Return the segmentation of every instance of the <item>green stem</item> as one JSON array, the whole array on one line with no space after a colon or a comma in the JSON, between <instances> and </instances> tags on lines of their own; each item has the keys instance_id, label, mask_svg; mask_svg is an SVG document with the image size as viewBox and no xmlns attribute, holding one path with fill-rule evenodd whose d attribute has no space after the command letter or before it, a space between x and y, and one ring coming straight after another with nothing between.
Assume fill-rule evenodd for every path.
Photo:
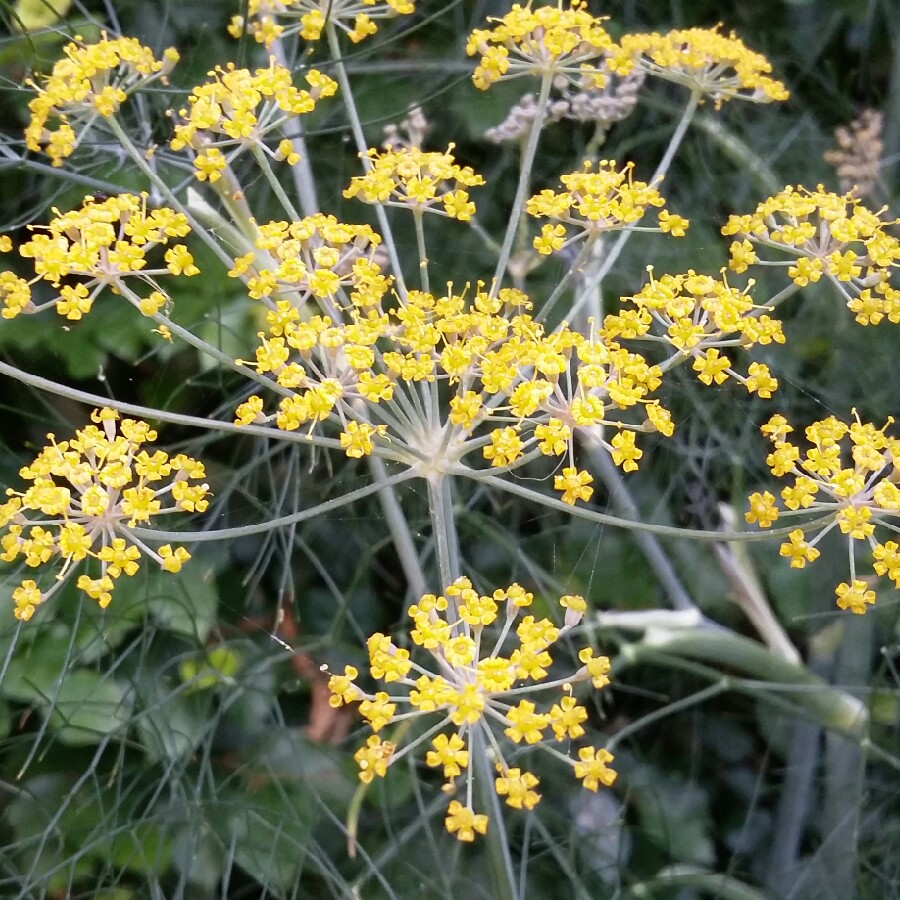
<instances>
[{"instance_id":1,"label":"green stem","mask_svg":"<svg viewBox=\"0 0 900 900\"><path fill-rule=\"evenodd\" d=\"M630 886L623 895L626 900L649 900L649 898L662 898L680 895L679 888L689 889L694 887L719 900L767 900L767 895L734 877L726 874L713 872L696 866L682 864L664 869L651 879Z\"/></svg>"},{"instance_id":2,"label":"green stem","mask_svg":"<svg viewBox=\"0 0 900 900\"><path fill-rule=\"evenodd\" d=\"M672 136L665 152L650 182L650 186L657 186L665 176L695 114L702 96L693 92ZM571 316L589 301L595 290L602 282L620 256L632 234L633 230L624 230L610 249L599 269L586 281L581 294L572 306Z\"/></svg>"},{"instance_id":3,"label":"green stem","mask_svg":"<svg viewBox=\"0 0 900 900\"><path fill-rule=\"evenodd\" d=\"M232 358L217 348L198 337L188 330L179 325L166 316L160 313L154 313L150 318L159 324L163 325L189 345L218 362L227 368L259 384L267 389L285 396L290 396L292 392L265 378L246 366L240 365ZM139 311L141 298L136 294L120 279L116 285L116 289Z\"/></svg>"},{"instance_id":4,"label":"green stem","mask_svg":"<svg viewBox=\"0 0 900 900\"><path fill-rule=\"evenodd\" d=\"M301 209L305 216L311 216L319 211L315 180L306 144L301 117L295 116L290 118L284 123L283 130L286 137L291 140L293 149L300 157L300 161L291 170ZM279 65L285 68L289 67L282 40L278 37L274 42L272 50Z\"/></svg>"},{"instance_id":5,"label":"green stem","mask_svg":"<svg viewBox=\"0 0 900 900\"><path fill-rule=\"evenodd\" d=\"M522 157L518 184L501 250L490 291L490 295L493 299L498 295L507 267L514 242L520 223L520 219L525 202L525 198L530 182L532 169L538 145L553 78L552 73L545 73L542 79L539 96L537 101L534 122Z\"/></svg>"},{"instance_id":6,"label":"green stem","mask_svg":"<svg viewBox=\"0 0 900 900\"><path fill-rule=\"evenodd\" d=\"M415 476L407 471L387 478L382 482L376 482L298 512L257 524L198 532L172 531L161 531L136 527L130 530L137 538L158 542L177 541L181 543L199 543L222 540L232 540L263 533L282 527L292 525L330 513L367 497L411 479Z\"/></svg>"},{"instance_id":7,"label":"green stem","mask_svg":"<svg viewBox=\"0 0 900 900\"><path fill-rule=\"evenodd\" d=\"M326 25L326 33L335 68L335 72L351 128L363 168L367 173L372 165L367 153L368 148L354 100L349 78L344 64L336 29L331 20ZM393 274L401 296L407 293L399 257L391 229L384 208L381 204L375 204L375 212L389 256Z\"/></svg>"},{"instance_id":8,"label":"green stem","mask_svg":"<svg viewBox=\"0 0 900 900\"><path fill-rule=\"evenodd\" d=\"M544 322L569 285L572 280L581 270L584 262L588 257L599 237L598 233L590 234L582 246L576 258L568 268L549 297L535 317L535 321Z\"/></svg>"},{"instance_id":9,"label":"green stem","mask_svg":"<svg viewBox=\"0 0 900 900\"><path fill-rule=\"evenodd\" d=\"M631 663L665 654L727 668L752 677L755 681L735 677L729 681L730 687L753 694L765 694L775 690L827 727L858 741L866 736L868 729L868 713L864 704L853 696L830 685L801 665L790 663L756 642L724 629L714 631L689 629L648 631L643 641L629 646L622 657Z\"/></svg>"},{"instance_id":10,"label":"green stem","mask_svg":"<svg viewBox=\"0 0 900 900\"><path fill-rule=\"evenodd\" d=\"M641 517L638 507L631 495L625 480L599 440L596 428L578 430L583 433L583 441L590 455L599 478L608 491L611 505L630 519L637 520ZM644 555L651 569L668 596L673 608L680 610L694 610L696 606L681 582L671 562L654 535L645 531L635 531L634 540Z\"/></svg>"},{"instance_id":11,"label":"green stem","mask_svg":"<svg viewBox=\"0 0 900 900\"><path fill-rule=\"evenodd\" d=\"M312 445L335 450L341 449L340 441L305 432L287 432L262 426L242 425L205 418L170 412L164 410L118 401L108 397L83 391L60 384L25 371L0 361L0 373L42 391L95 407L110 407L122 413L162 422L212 431L253 436L290 443ZM375 447L372 454L408 466L409 459L384 447ZM420 474L410 472L409 477Z\"/></svg>"},{"instance_id":12,"label":"green stem","mask_svg":"<svg viewBox=\"0 0 900 900\"><path fill-rule=\"evenodd\" d=\"M711 685L688 696L669 703L663 707L636 720L617 731L606 743L606 748L612 753L616 746L626 738L648 726L663 719L704 702L730 690L731 686L729 678L723 678Z\"/></svg>"},{"instance_id":13,"label":"green stem","mask_svg":"<svg viewBox=\"0 0 900 900\"><path fill-rule=\"evenodd\" d=\"M577 504L572 506L560 500L520 484L482 471L460 467L453 470L454 475L471 478L484 485L527 499L543 506L600 524L631 530L641 530L664 537L683 538L711 542L735 541L754 542L768 541L774 538L785 537L799 525L795 524L763 531L730 532L725 531L694 529L635 521L597 511ZM802 527L812 528L834 521L834 513L807 521Z\"/></svg>"},{"instance_id":14,"label":"green stem","mask_svg":"<svg viewBox=\"0 0 900 900\"><path fill-rule=\"evenodd\" d=\"M300 220L300 215L294 206L274 172L266 154L259 145L253 145L251 152L266 180L281 204L284 211L293 221Z\"/></svg>"},{"instance_id":15,"label":"green stem","mask_svg":"<svg viewBox=\"0 0 900 900\"><path fill-rule=\"evenodd\" d=\"M471 735L469 752L474 755L474 766L475 788L479 804L488 813L489 823L485 838L488 850L488 856L493 888L492 897L496 900L519 900L520 894L510 851L508 838L505 826L503 808L493 786L493 775L481 728L474 728Z\"/></svg>"},{"instance_id":16,"label":"green stem","mask_svg":"<svg viewBox=\"0 0 900 900\"><path fill-rule=\"evenodd\" d=\"M422 290L427 293L430 293L430 282L428 266L428 260L424 232L423 213L420 208L413 208L413 214L420 270Z\"/></svg>"},{"instance_id":17,"label":"green stem","mask_svg":"<svg viewBox=\"0 0 900 900\"><path fill-rule=\"evenodd\" d=\"M416 599L427 592L427 584L413 538L403 509L392 486L388 484L388 478L383 460L374 456L369 456L368 462L375 484L379 486L378 496L392 540L407 582L408 590Z\"/></svg>"},{"instance_id":18,"label":"green stem","mask_svg":"<svg viewBox=\"0 0 900 900\"><path fill-rule=\"evenodd\" d=\"M427 479L429 507L435 551L441 586L446 587L459 577L461 573L460 555L452 502L452 480L444 475L433 473Z\"/></svg>"},{"instance_id":19,"label":"green stem","mask_svg":"<svg viewBox=\"0 0 900 900\"><path fill-rule=\"evenodd\" d=\"M123 148L138 168L160 193L172 207L186 216L193 230L213 252L225 266L230 269L233 264L233 260L223 249L218 242L188 210L175 195L169 186L149 165L146 159L138 150L114 115L106 120L111 129Z\"/></svg>"}]
</instances>

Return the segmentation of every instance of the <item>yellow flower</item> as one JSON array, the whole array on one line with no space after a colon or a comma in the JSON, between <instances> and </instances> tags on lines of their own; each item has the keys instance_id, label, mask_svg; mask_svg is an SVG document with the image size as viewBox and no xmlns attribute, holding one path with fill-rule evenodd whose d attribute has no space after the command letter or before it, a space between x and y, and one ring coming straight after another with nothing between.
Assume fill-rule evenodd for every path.
<instances>
[{"instance_id":1,"label":"yellow flower","mask_svg":"<svg viewBox=\"0 0 900 900\"><path fill-rule=\"evenodd\" d=\"M455 835L460 841L473 842L476 834L485 835L488 825L488 817L483 814L475 814L471 808L465 807L458 801L454 800L450 803L445 821L445 825L448 832Z\"/></svg>"},{"instance_id":2,"label":"yellow flower","mask_svg":"<svg viewBox=\"0 0 900 900\"><path fill-rule=\"evenodd\" d=\"M607 750L587 747L579 750L579 756L580 762L575 764L574 769L575 777L581 780L586 789L596 792L601 784L608 786L612 785L616 779L617 773L608 767L608 763L612 762L614 758Z\"/></svg>"},{"instance_id":3,"label":"yellow flower","mask_svg":"<svg viewBox=\"0 0 900 900\"><path fill-rule=\"evenodd\" d=\"M458 166L452 154L455 144L450 144L446 152L426 152L414 146L385 150L371 149L366 153L367 170L364 175L354 177L343 193L346 198L358 197L365 202L409 207L419 211L441 212L448 217L466 221L475 212L475 205L469 201L467 192L462 188L483 185L485 181L469 167Z\"/></svg>"},{"instance_id":4,"label":"yellow flower","mask_svg":"<svg viewBox=\"0 0 900 900\"><path fill-rule=\"evenodd\" d=\"M593 493L593 488L589 486L593 480L592 476L587 472L573 467L567 467L562 470L562 474L554 477L554 489L563 492L562 501L573 506L577 500L588 501Z\"/></svg>"},{"instance_id":5,"label":"yellow flower","mask_svg":"<svg viewBox=\"0 0 900 900\"><path fill-rule=\"evenodd\" d=\"M606 75L605 68L599 65L615 46L612 39L602 26L602 20L590 14L579 0L573 0L570 9L542 6L534 8L516 3L504 17L488 20L494 24L490 29L479 29L472 32L465 47L468 56L479 56L479 62L473 74L473 83L480 89L486 89L498 81L523 75L553 75L577 82L576 73L587 80L588 86L603 87Z\"/></svg>"},{"instance_id":6,"label":"yellow flower","mask_svg":"<svg viewBox=\"0 0 900 900\"><path fill-rule=\"evenodd\" d=\"M533 789L539 785L539 779L530 772L522 772L517 768L511 768L504 771L502 767L497 767L502 775L495 779L495 789L498 795L506 798L507 805L517 809L533 809L539 801L541 796Z\"/></svg>"}]
</instances>

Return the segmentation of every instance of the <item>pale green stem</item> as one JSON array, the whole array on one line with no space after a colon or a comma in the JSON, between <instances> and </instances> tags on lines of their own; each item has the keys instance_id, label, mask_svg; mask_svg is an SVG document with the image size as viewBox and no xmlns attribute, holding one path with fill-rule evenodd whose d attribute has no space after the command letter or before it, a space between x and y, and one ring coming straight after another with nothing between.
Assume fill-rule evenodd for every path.
<instances>
[{"instance_id":1,"label":"pale green stem","mask_svg":"<svg viewBox=\"0 0 900 900\"><path fill-rule=\"evenodd\" d=\"M0 173L7 169L33 171L79 185L91 191L106 193L113 195L124 190L122 185L89 176L63 168L56 168L50 165L33 160L28 160L15 157L0 159Z\"/></svg>"},{"instance_id":2,"label":"pale green stem","mask_svg":"<svg viewBox=\"0 0 900 900\"><path fill-rule=\"evenodd\" d=\"M258 233L253 220L253 214L242 188L231 166L227 165L221 173L220 178L211 184L211 189L219 199L239 230L254 247Z\"/></svg>"},{"instance_id":3,"label":"pale green stem","mask_svg":"<svg viewBox=\"0 0 900 900\"><path fill-rule=\"evenodd\" d=\"M291 170L300 206L305 216L311 216L319 211L315 180L306 144L301 117L295 116L288 119L283 126L283 131L286 137L291 140L293 150L300 156L300 161ZM279 65L289 69L282 39L278 37L274 42L272 50Z\"/></svg>"},{"instance_id":4,"label":"pale green stem","mask_svg":"<svg viewBox=\"0 0 900 900\"><path fill-rule=\"evenodd\" d=\"M394 490L387 484L388 478L384 463L380 458L371 455L368 460L371 474L375 483L380 488L378 496L392 540L407 582L409 592L417 599L427 592L427 584L413 538L403 510Z\"/></svg>"},{"instance_id":5,"label":"pale green stem","mask_svg":"<svg viewBox=\"0 0 900 900\"><path fill-rule=\"evenodd\" d=\"M542 79L539 96L537 101L534 122L521 161L520 173L516 193L509 216L509 220L490 291L491 298L495 298L498 294L505 274L516 235L520 225L520 219L525 202L525 198L530 182L531 171L536 154L553 78L552 73L545 73Z\"/></svg>"},{"instance_id":6,"label":"pale green stem","mask_svg":"<svg viewBox=\"0 0 900 900\"><path fill-rule=\"evenodd\" d=\"M331 20L326 25L326 33L335 68L335 72L361 162L364 170L368 172L372 165L367 154L368 147L353 97L349 79L343 60L336 29ZM375 204L375 212L391 263L392 271L401 296L407 293L399 257L391 229L383 205Z\"/></svg>"},{"instance_id":7,"label":"pale green stem","mask_svg":"<svg viewBox=\"0 0 900 900\"><path fill-rule=\"evenodd\" d=\"M693 92L672 136L665 152L649 184L656 187L665 176L696 112L701 95ZM587 302L617 261L633 232L625 229L610 249L599 269L587 281L580 295L573 305L571 311L572 317Z\"/></svg>"},{"instance_id":8,"label":"pale green stem","mask_svg":"<svg viewBox=\"0 0 900 900\"><path fill-rule=\"evenodd\" d=\"M260 523L230 528L198 532L174 531L161 531L136 527L130 530L139 538L160 543L172 541L191 544L222 540L233 540L256 534L265 533L281 527L293 525L337 510L386 489L391 488L415 477L414 473L407 471L389 477L381 482L377 482L301 511Z\"/></svg>"},{"instance_id":9,"label":"pale green stem","mask_svg":"<svg viewBox=\"0 0 900 900\"><path fill-rule=\"evenodd\" d=\"M755 679L732 677L728 685L736 690L771 699L768 695L777 691L825 726L859 741L868 736L868 713L865 704L850 694L830 685L803 666L786 661L756 642L727 630L655 629L648 631L644 641L623 647L621 663L632 664L668 656L724 667Z\"/></svg>"},{"instance_id":10,"label":"pale green stem","mask_svg":"<svg viewBox=\"0 0 900 900\"><path fill-rule=\"evenodd\" d=\"M156 313L149 317L159 324L163 325L186 343L235 372L255 382L268 389L286 396L290 396L292 392L267 379L245 366L240 365L231 357L173 321L168 317L160 313ZM139 311L141 298L136 294L120 279L116 285L117 290Z\"/></svg>"},{"instance_id":11,"label":"pale green stem","mask_svg":"<svg viewBox=\"0 0 900 900\"><path fill-rule=\"evenodd\" d=\"M487 812L489 822L485 840L487 845L494 900L517 900L521 897L512 860L505 826L503 809L494 787L490 762L481 728L472 729L469 752L474 758L474 769L475 787L480 807Z\"/></svg>"},{"instance_id":12,"label":"pale green stem","mask_svg":"<svg viewBox=\"0 0 900 900\"><path fill-rule=\"evenodd\" d=\"M419 262L419 266L422 290L427 293L430 293L430 282L428 266L428 261L424 231L423 213L420 208L414 207L412 210L414 222Z\"/></svg>"},{"instance_id":13,"label":"pale green stem","mask_svg":"<svg viewBox=\"0 0 900 900\"><path fill-rule=\"evenodd\" d=\"M642 530L661 536L714 542L733 541L765 541L780 537L786 537L797 525L757 532L734 532L694 529L633 521L593 510L577 504L573 506L512 481L477 470L465 469L454 469L453 474L471 478L485 485L522 497L549 508L600 524L618 527L628 530ZM802 527L807 529L833 521L834 513L811 520Z\"/></svg>"},{"instance_id":14,"label":"pale green stem","mask_svg":"<svg viewBox=\"0 0 900 900\"><path fill-rule=\"evenodd\" d=\"M460 555L452 502L452 479L439 473L430 473L427 479L429 507L437 565L441 586L446 587L459 577L461 573Z\"/></svg>"},{"instance_id":15,"label":"pale green stem","mask_svg":"<svg viewBox=\"0 0 900 900\"><path fill-rule=\"evenodd\" d=\"M574 276L580 272L581 268L599 237L599 234L594 233L589 235L587 239L582 246L576 258L568 268L547 300L535 316L536 321L541 322L545 320L568 287Z\"/></svg>"},{"instance_id":16,"label":"pale green stem","mask_svg":"<svg viewBox=\"0 0 900 900\"><path fill-rule=\"evenodd\" d=\"M259 145L253 145L251 152L273 192L278 199L284 211L293 221L300 220L300 215L287 195L283 187L273 171L266 154Z\"/></svg>"},{"instance_id":17,"label":"pale green stem","mask_svg":"<svg viewBox=\"0 0 900 900\"><path fill-rule=\"evenodd\" d=\"M186 216L193 230L200 238L214 253L221 262L230 269L233 264L233 260L223 249L214 237L187 209L175 195L167 184L149 165L115 117L110 117L106 121L125 151L145 176L157 189L172 207Z\"/></svg>"},{"instance_id":18,"label":"pale green stem","mask_svg":"<svg viewBox=\"0 0 900 900\"><path fill-rule=\"evenodd\" d=\"M97 408L109 407L126 414L159 421L211 431L254 436L284 442L311 445L341 451L340 441L306 432L287 432L266 427L250 425L245 426L206 418L191 416L119 401L66 386L25 371L0 361L0 373L37 389ZM372 454L410 467L410 460L386 447L376 446ZM419 473L411 473L410 477Z\"/></svg>"},{"instance_id":19,"label":"pale green stem","mask_svg":"<svg viewBox=\"0 0 900 900\"><path fill-rule=\"evenodd\" d=\"M691 896L696 895L689 889L696 888L705 896L714 897L718 900L767 900L767 895L731 875L709 871L700 867L686 864L679 864L662 870L655 876L648 880L631 885L622 896L624 900L642 900L680 895L679 888L684 888Z\"/></svg>"}]
</instances>

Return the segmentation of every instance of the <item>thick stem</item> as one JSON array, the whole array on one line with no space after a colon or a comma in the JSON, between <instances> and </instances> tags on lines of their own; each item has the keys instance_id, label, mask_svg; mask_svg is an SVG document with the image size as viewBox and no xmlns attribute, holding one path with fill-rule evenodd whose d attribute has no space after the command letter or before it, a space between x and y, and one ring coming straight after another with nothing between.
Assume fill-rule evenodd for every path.
<instances>
[{"instance_id":1,"label":"thick stem","mask_svg":"<svg viewBox=\"0 0 900 900\"><path fill-rule=\"evenodd\" d=\"M426 593L427 584L412 535L402 507L392 486L387 484L388 478L384 463L380 458L371 455L368 459L371 473L375 482L379 487L378 496L396 552L406 579L409 593L417 598Z\"/></svg>"},{"instance_id":2,"label":"thick stem","mask_svg":"<svg viewBox=\"0 0 900 900\"><path fill-rule=\"evenodd\" d=\"M419 259L420 281L423 291L430 294L430 282L428 266L428 260L424 232L423 213L421 209L414 208L413 213L418 255Z\"/></svg>"},{"instance_id":3,"label":"thick stem","mask_svg":"<svg viewBox=\"0 0 900 900\"><path fill-rule=\"evenodd\" d=\"M461 567L458 540L452 502L452 482L449 477L434 473L427 477L429 507L437 564L441 585L445 587L449 585L461 575Z\"/></svg>"}]
</instances>

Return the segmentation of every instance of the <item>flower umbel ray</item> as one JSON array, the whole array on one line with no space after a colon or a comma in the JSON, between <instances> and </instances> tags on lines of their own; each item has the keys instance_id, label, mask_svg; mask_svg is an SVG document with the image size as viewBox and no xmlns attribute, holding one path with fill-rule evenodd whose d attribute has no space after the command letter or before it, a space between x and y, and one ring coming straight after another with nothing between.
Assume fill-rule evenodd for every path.
<instances>
[{"instance_id":1,"label":"flower umbel ray","mask_svg":"<svg viewBox=\"0 0 900 900\"><path fill-rule=\"evenodd\" d=\"M97 561L95 577L85 573L78 577L77 587L104 608L110 603L116 582L122 575L133 576L145 555L167 572L177 573L191 556L183 547L161 546L156 552L137 540L130 531L133 526L171 512L203 512L207 507L209 493L203 464L183 454L169 455L161 450L150 452L144 446L153 443L158 435L145 422L129 419L120 420L114 409L102 408L91 413L93 424L77 431L73 439L58 442L53 434L48 434L48 445L18 474L31 485L23 491L7 490L8 501L0 505L0 561L20 561L30 569L59 567L52 585L43 591L34 579L25 579L13 593L16 618L27 622L41 604L58 591L74 568L90 558Z\"/></svg>"},{"instance_id":2,"label":"flower umbel ray","mask_svg":"<svg viewBox=\"0 0 900 900\"><path fill-rule=\"evenodd\" d=\"M356 756L363 783L385 775L391 764L429 740L425 764L442 771L447 794L454 794L458 777L465 780L465 802L451 801L445 823L447 831L466 843L488 830L488 816L473 809L472 746L492 746L497 774L494 787L512 808L531 809L540 801L539 780L532 772L508 765L502 745L523 745L548 750L555 758L568 761L575 775L590 790L613 783L617 775L608 765L614 757L602 748L581 747L576 761L547 746L553 742L571 742L584 736L588 712L572 695L573 684L589 680L597 690L609 684L610 659L595 656L589 647L578 653L580 664L567 677L550 679L549 674L554 662L550 651L562 636L579 624L588 604L581 596L567 595L559 601L565 613L562 628L547 619L525 614L534 596L516 583L487 595L478 594L467 577L461 577L445 588L442 595L425 594L408 610L412 626L408 637L422 653L421 662L380 632L368 639L369 675L387 689L368 693L356 684L360 672L351 666L329 680L332 706L356 703L373 732ZM438 720L402 749L378 734L394 722L431 716ZM538 698L546 691L552 696L542 703ZM484 740L472 741L476 729Z\"/></svg>"}]
</instances>

